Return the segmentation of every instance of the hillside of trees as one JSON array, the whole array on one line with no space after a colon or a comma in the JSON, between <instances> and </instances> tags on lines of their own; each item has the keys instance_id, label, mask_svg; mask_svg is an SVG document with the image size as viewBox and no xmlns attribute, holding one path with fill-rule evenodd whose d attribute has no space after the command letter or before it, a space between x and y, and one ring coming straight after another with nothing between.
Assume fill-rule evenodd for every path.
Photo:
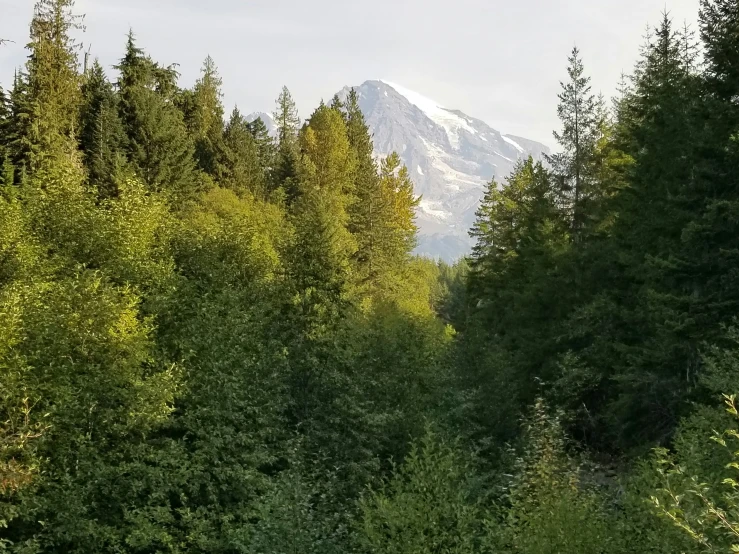
<instances>
[{"instance_id":1,"label":"hillside of trees","mask_svg":"<svg viewBox=\"0 0 739 554\"><path fill-rule=\"evenodd\" d=\"M650 28L634 70L624 77L615 100L595 96L579 50L572 51L559 98L558 152L543 163L523 159L505 183L490 182L471 233L477 242L473 255L453 266L411 256L416 241L414 186L396 154L378 161L355 93L323 103L303 122L287 87L276 100L277 137L271 137L261 119L249 123L237 108L226 115L216 61L207 57L195 86L183 88L174 63L153 61L131 31L114 68L80 57L81 20L72 0L38 0L31 23L27 62L0 93L0 553L432 554L590 554L736 552L739 548L739 415L734 398L739 381L739 0L702 0L697 31L674 25L668 14Z\"/></svg>"}]
</instances>

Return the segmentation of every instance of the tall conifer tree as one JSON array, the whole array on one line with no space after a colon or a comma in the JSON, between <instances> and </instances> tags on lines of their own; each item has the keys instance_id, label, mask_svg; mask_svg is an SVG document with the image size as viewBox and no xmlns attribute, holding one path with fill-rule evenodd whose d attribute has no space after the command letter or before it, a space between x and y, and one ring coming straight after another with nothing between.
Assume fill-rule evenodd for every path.
<instances>
[{"instance_id":1,"label":"tall conifer tree","mask_svg":"<svg viewBox=\"0 0 739 554\"><path fill-rule=\"evenodd\" d=\"M277 128L277 149L272 178L274 188L281 187L285 190L288 200L292 202L297 194L297 185L295 181L297 174L297 167L299 156L297 139L300 121L295 103L287 87L283 88L276 102L276 110L273 115Z\"/></svg>"},{"instance_id":2,"label":"tall conifer tree","mask_svg":"<svg viewBox=\"0 0 739 554\"><path fill-rule=\"evenodd\" d=\"M201 72L201 76L195 84L191 100L192 104L187 123L195 143L195 154L199 168L212 175L216 175L217 154L223 139L223 125L224 109L222 103L222 81L213 59L209 55L204 62Z\"/></svg>"},{"instance_id":3,"label":"tall conifer tree","mask_svg":"<svg viewBox=\"0 0 739 554\"><path fill-rule=\"evenodd\" d=\"M71 34L81 29L81 18L73 13L74 0L39 0L36 4L31 25L31 35L28 47L30 51L25 73L22 77L26 82L27 93L24 116L30 121L25 129L28 134L24 139L30 147L27 153L28 161L35 165L35 161L48 155L59 155L72 156L77 152L76 139L81 101L77 51L79 47Z\"/></svg>"},{"instance_id":4,"label":"tall conifer tree","mask_svg":"<svg viewBox=\"0 0 739 554\"><path fill-rule=\"evenodd\" d=\"M240 194L250 192L259 198L265 198L267 191L267 176L260 162L258 146L251 133L251 127L239 112L238 107L234 109L224 131L222 148L218 166L222 185Z\"/></svg>"},{"instance_id":5,"label":"tall conifer tree","mask_svg":"<svg viewBox=\"0 0 739 554\"><path fill-rule=\"evenodd\" d=\"M116 181L126 164L126 135L118 113L118 99L99 62L95 60L92 67L84 77L83 94L83 106L81 111L80 142L91 181L106 196L116 195Z\"/></svg>"},{"instance_id":6,"label":"tall conifer tree","mask_svg":"<svg viewBox=\"0 0 739 554\"><path fill-rule=\"evenodd\" d=\"M594 165L594 157L595 147L598 136L598 102L591 91L590 78L586 76L579 50L575 46L568 60L568 81L561 83L562 91L559 96L558 116L562 123L562 130L553 135L563 151L548 158L559 181L562 207L570 216L574 232L573 236L577 239L585 223L586 204L597 195Z\"/></svg>"},{"instance_id":7,"label":"tall conifer tree","mask_svg":"<svg viewBox=\"0 0 739 554\"><path fill-rule=\"evenodd\" d=\"M255 141L259 157L260 164L265 174L265 179L268 179L275 162L275 146L274 141L265 123L261 117L257 117L249 123L249 129Z\"/></svg>"},{"instance_id":8,"label":"tall conifer tree","mask_svg":"<svg viewBox=\"0 0 739 554\"><path fill-rule=\"evenodd\" d=\"M191 195L196 185L193 170L193 148L185 127L182 114L174 104L177 74L172 67L162 67L154 62L136 45L132 31L127 38L126 53L117 67L120 73L118 88L120 95L120 113L127 135L128 159L133 169L150 190L167 192L178 198L185 198Z\"/></svg>"}]
</instances>

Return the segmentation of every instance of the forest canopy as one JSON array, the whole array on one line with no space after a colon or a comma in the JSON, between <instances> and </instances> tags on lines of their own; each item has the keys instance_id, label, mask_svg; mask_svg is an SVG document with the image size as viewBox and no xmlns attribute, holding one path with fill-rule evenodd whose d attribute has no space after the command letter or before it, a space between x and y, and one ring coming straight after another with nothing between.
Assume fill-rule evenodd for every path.
<instances>
[{"instance_id":1,"label":"forest canopy","mask_svg":"<svg viewBox=\"0 0 739 554\"><path fill-rule=\"evenodd\" d=\"M701 0L698 31L674 25L668 14L650 28L637 63L612 101L594 94L582 54L575 48L566 63L558 105L557 153L540 160L522 159L504 182L490 181L471 230L475 251L453 266L415 256L417 195L398 153L378 160L356 91L335 97L302 120L288 87L279 91L274 114L276 132L224 105L217 62L207 56L194 86L181 85L175 60L155 61L130 31L114 68L80 58L81 18L72 0L38 0L31 21L26 63L0 91L0 553L381 553L386 554L731 552L739 548L737 481L739 310L739 0Z\"/></svg>"}]
</instances>

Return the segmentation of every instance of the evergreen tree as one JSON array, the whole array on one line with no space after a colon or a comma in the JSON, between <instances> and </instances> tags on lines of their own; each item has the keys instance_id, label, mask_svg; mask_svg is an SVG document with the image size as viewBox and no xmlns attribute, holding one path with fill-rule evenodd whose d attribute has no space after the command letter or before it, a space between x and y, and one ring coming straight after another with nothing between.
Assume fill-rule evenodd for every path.
<instances>
[{"instance_id":1,"label":"evergreen tree","mask_svg":"<svg viewBox=\"0 0 739 554\"><path fill-rule=\"evenodd\" d=\"M569 221L558 207L559 195L550 175L542 165L530 158L520 162L504 187L499 187L494 180L490 183L471 234L477 241L472 260L467 292L470 312L463 344L465 381L475 395L472 433L493 434L508 440L516 431L516 415L525 406L533 402L539 391L539 382L548 381L556 375L555 355L561 347L558 340L558 323L568 308L571 291L567 291L563 261L569 251ZM485 406L497 406L489 410Z\"/></svg>"},{"instance_id":2,"label":"evergreen tree","mask_svg":"<svg viewBox=\"0 0 739 554\"><path fill-rule=\"evenodd\" d=\"M195 143L195 154L199 168L212 175L216 174L217 155L223 136L223 127L224 109L222 103L222 80L218 73L214 60L209 55L204 62L200 77L194 87L191 100L190 112L187 116L187 122L190 133Z\"/></svg>"},{"instance_id":3,"label":"evergreen tree","mask_svg":"<svg viewBox=\"0 0 739 554\"><path fill-rule=\"evenodd\" d=\"M72 36L73 32L81 28L80 17L73 14L74 0L40 0L35 4L29 47L30 52L25 75L27 96L24 108L29 122L25 128L28 134L24 139L31 147L26 153L27 162L35 163L47 155L57 155L72 156L76 151L76 138L81 100L77 53L78 47Z\"/></svg>"},{"instance_id":4,"label":"evergreen tree","mask_svg":"<svg viewBox=\"0 0 739 554\"><path fill-rule=\"evenodd\" d=\"M9 186L14 184L15 176L15 169L13 165L12 152L10 147L11 137L11 107L10 100L0 85L0 185Z\"/></svg>"},{"instance_id":5,"label":"evergreen tree","mask_svg":"<svg viewBox=\"0 0 739 554\"><path fill-rule=\"evenodd\" d=\"M274 188L282 187L287 195L288 201L292 202L298 193L295 181L297 175L299 155L297 138L300 125L300 121L295 103L287 87L283 88L276 102L276 110L273 115L277 128L277 148L272 178Z\"/></svg>"},{"instance_id":6,"label":"evergreen tree","mask_svg":"<svg viewBox=\"0 0 739 554\"><path fill-rule=\"evenodd\" d=\"M350 206L350 229L358 243L356 258L357 269L361 280L368 281L375 281L380 271L378 259L379 242L378 237L381 226L389 220L388 205L383 199L377 165L373 156L373 146L371 137L363 115L359 106L356 91L351 89L344 105L337 97L333 103L342 114L344 109L349 142L356 159L354 186L356 201Z\"/></svg>"},{"instance_id":7,"label":"evergreen tree","mask_svg":"<svg viewBox=\"0 0 739 554\"><path fill-rule=\"evenodd\" d=\"M606 169L604 189L616 192L604 202L601 216L605 230L579 258L572 275L586 275L578 280L579 304L574 306L567 329L568 340L562 342L576 348L575 357L565 360L559 390L565 393L583 387L567 404L578 412L588 436L624 447L666 437L676 426L684 407L684 401L695 389L698 359L697 340L703 326L695 317L695 281L686 259L684 232L701 202L696 194L697 115L700 111L697 76L688 72L683 38L675 32L667 14L650 36L632 79L632 86L616 104L617 119L613 128L613 140Z\"/></svg>"},{"instance_id":8,"label":"evergreen tree","mask_svg":"<svg viewBox=\"0 0 739 554\"><path fill-rule=\"evenodd\" d=\"M265 182L268 182L270 174L273 168L275 161L275 144L273 139L270 135L267 126L261 117L256 117L253 121L249 123L249 129L256 144L259 160L259 164L264 174Z\"/></svg>"},{"instance_id":9,"label":"evergreen tree","mask_svg":"<svg viewBox=\"0 0 739 554\"><path fill-rule=\"evenodd\" d=\"M343 103L336 97L332 103L332 109L341 112L346 122L347 133L356 163L353 177L355 198L349 208L350 217L349 228L357 242L358 248L354 258L358 281L371 289L377 289L379 283L388 281L388 275L402 267L416 242L415 210L418 201L413 192L413 185L396 152L384 159L379 172L373 153L374 149L368 126L361 111L356 91L352 89Z\"/></svg>"},{"instance_id":10,"label":"evergreen tree","mask_svg":"<svg viewBox=\"0 0 739 554\"><path fill-rule=\"evenodd\" d=\"M322 106L316 110L300 134L300 146L303 153L299 169L299 191L293 206L295 233L294 243L291 248L289 275L293 295L288 334L291 338L289 390L291 398L290 420L303 425L310 438L307 448L315 454L335 434L331 422L336 415L328 406L333 405L341 390L341 374L335 362L328 362L336 355L332 336L353 301L351 257L356 249L356 243L346 227L349 220L348 209L352 191L353 157L342 118L335 110Z\"/></svg>"},{"instance_id":11,"label":"evergreen tree","mask_svg":"<svg viewBox=\"0 0 739 554\"><path fill-rule=\"evenodd\" d=\"M28 84L23 75L16 72L10 94L10 117L6 125L7 139L6 151L10 160L14 166L15 174L14 180L17 185L23 183L29 167L29 162L33 148L31 137L31 128L32 122L30 101L28 93Z\"/></svg>"},{"instance_id":12,"label":"evergreen tree","mask_svg":"<svg viewBox=\"0 0 739 554\"><path fill-rule=\"evenodd\" d=\"M700 299L692 304L700 319L697 323L702 329L709 328L719 333L716 323L729 323L739 309L739 297L736 286L736 269L738 251L736 214L739 207L735 166L739 161L736 134L739 129L739 110L736 105L736 97L739 92L739 65L737 61L736 26L739 21L739 7L736 2L725 0L705 0L701 2L700 28L705 58L705 102L703 131L692 135L691 140L701 142L701 157L695 173L696 191L691 207L699 206L700 213L685 230L686 250L683 260L687 263L690 283L685 293Z\"/></svg>"},{"instance_id":13,"label":"evergreen tree","mask_svg":"<svg viewBox=\"0 0 739 554\"><path fill-rule=\"evenodd\" d=\"M345 298L351 270L349 258L356 250L356 242L348 230L349 217L348 209L353 200L354 184L352 180L354 168L354 159L343 120L336 111L324 106L314 112L300 137L300 145L303 155L300 166L298 185L299 193L294 209L297 233L296 240L296 258L293 265L298 290L320 294L316 301L327 301L337 307Z\"/></svg>"},{"instance_id":14,"label":"evergreen tree","mask_svg":"<svg viewBox=\"0 0 739 554\"><path fill-rule=\"evenodd\" d=\"M238 108L234 108L223 135L223 143L219 165L220 176L222 185L240 194L248 191L259 198L264 198L267 192L267 176L259 155L259 149L251 131L251 125L246 122L238 110Z\"/></svg>"},{"instance_id":15,"label":"evergreen tree","mask_svg":"<svg viewBox=\"0 0 739 554\"><path fill-rule=\"evenodd\" d=\"M629 265L624 281L632 286L633 296L641 300L626 309L625 317L637 323L639 339L623 337L628 345L623 369L618 369L619 381L625 386L614 405L619 417L628 420L642 432L663 433L676 425L680 415L681 401L695 385L698 339L702 323L691 317L697 283L684 264L683 230L695 216L691 212L701 203L696 195L696 116L699 112L697 76L689 72L684 56L683 40L674 30L666 13L644 55L644 63L638 68L626 126L629 143L626 150L634 160L629 177L629 187L618 197L619 225L614 231L617 243Z\"/></svg>"},{"instance_id":16,"label":"evergreen tree","mask_svg":"<svg viewBox=\"0 0 739 554\"><path fill-rule=\"evenodd\" d=\"M599 103L591 92L590 78L585 76L584 69L579 50L575 47L568 59L568 81L561 83L562 91L559 96L558 116L562 123L562 131L554 133L554 137L562 149L561 153L549 157L548 159L559 181L562 207L572 220L573 236L576 240L584 227L585 214L588 210L587 204L598 197L597 184L595 177L594 158L598 132L599 116L598 118Z\"/></svg>"},{"instance_id":17,"label":"evergreen tree","mask_svg":"<svg viewBox=\"0 0 739 554\"><path fill-rule=\"evenodd\" d=\"M398 154L393 152L382 161L380 173L381 211L382 215L378 222L381 227L381 239L378 243L378 259L386 264L387 269L400 268L406 263L411 252L416 246L417 228L415 222L415 211L421 199L414 194L414 186L407 169L402 163Z\"/></svg>"},{"instance_id":18,"label":"evergreen tree","mask_svg":"<svg viewBox=\"0 0 739 554\"><path fill-rule=\"evenodd\" d=\"M123 126L118 114L118 99L99 62L95 60L94 64L84 77L85 81L82 90L84 100L81 112L80 137L80 146L85 156L85 161L91 181L105 197L116 194L116 181L125 165L126 137Z\"/></svg>"},{"instance_id":19,"label":"evergreen tree","mask_svg":"<svg viewBox=\"0 0 739 554\"><path fill-rule=\"evenodd\" d=\"M196 186L193 164L193 148L185 127L182 114L173 103L177 74L173 68L164 68L155 63L136 46L134 36L131 31L128 37L125 55L116 67L120 73L117 86L120 94L119 111L126 131L128 160L138 177L142 179L149 189L155 191L165 190L175 198L184 199L191 195Z\"/></svg>"}]
</instances>

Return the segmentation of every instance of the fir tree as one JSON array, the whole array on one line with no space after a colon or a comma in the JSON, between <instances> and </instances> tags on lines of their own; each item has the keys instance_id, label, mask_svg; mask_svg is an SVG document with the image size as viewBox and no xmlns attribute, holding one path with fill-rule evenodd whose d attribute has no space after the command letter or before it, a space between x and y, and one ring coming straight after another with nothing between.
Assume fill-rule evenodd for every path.
<instances>
[{"instance_id":1,"label":"fir tree","mask_svg":"<svg viewBox=\"0 0 739 554\"><path fill-rule=\"evenodd\" d=\"M81 101L77 54L78 46L71 34L81 28L80 17L73 14L74 0L39 0L34 9L29 47L30 52L25 75L27 95L25 116L30 120L26 129L29 135L23 138L30 146L27 162L37 163L31 158L59 155L72 156L76 151L76 135L78 131L79 110Z\"/></svg>"},{"instance_id":2,"label":"fir tree","mask_svg":"<svg viewBox=\"0 0 739 554\"><path fill-rule=\"evenodd\" d=\"M234 108L223 135L223 144L219 161L220 176L222 185L242 195L247 191L260 198L264 198L267 193L267 176L260 159L258 146L251 132L251 127L239 112L238 108Z\"/></svg>"},{"instance_id":3,"label":"fir tree","mask_svg":"<svg viewBox=\"0 0 739 554\"><path fill-rule=\"evenodd\" d=\"M632 90L618 103L614 138L626 171L615 179L621 191L607 202L607 210L615 221L608 233L612 239L600 246L601 255L589 258L586 264L600 268L600 275L592 274L593 302L578 308L573 318L574 342L582 349L578 363L588 368L578 377L596 393L587 401L589 422L595 426L594 435L602 438L607 431L615 434L612 440L622 445L645 442L667 435L678 423L686 399L694 389L698 360L697 339L707 321L696 319L697 285L686 256L683 233L702 203L696 194L696 117L699 112L696 76L686 71L684 42L666 14L650 36L634 73ZM605 335L596 329L611 329Z\"/></svg>"},{"instance_id":4,"label":"fir tree","mask_svg":"<svg viewBox=\"0 0 739 554\"><path fill-rule=\"evenodd\" d=\"M277 128L277 148L272 178L274 188L282 187L287 195L288 201L292 202L297 194L297 185L295 181L297 174L297 166L299 157L297 137L300 121L295 103L287 87L283 88L276 102L276 110L273 115Z\"/></svg>"},{"instance_id":5,"label":"fir tree","mask_svg":"<svg viewBox=\"0 0 739 554\"><path fill-rule=\"evenodd\" d=\"M87 72L82 90L84 100L81 112L80 137L80 146L84 154L91 182L106 196L114 195L116 190L116 181L125 165L126 135L118 114L118 100L111 83L107 79L101 65L96 59L91 69Z\"/></svg>"},{"instance_id":6,"label":"fir tree","mask_svg":"<svg viewBox=\"0 0 739 554\"><path fill-rule=\"evenodd\" d=\"M561 131L553 134L562 149L561 153L549 157L549 161L560 182L562 207L570 215L575 239L579 236L584 224L586 204L597 196L593 164L595 147L598 136L598 103L591 91L590 78L585 76L584 69L579 50L575 46L568 60L568 81L561 83L562 91L559 96L558 116L563 126Z\"/></svg>"},{"instance_id":7,"label":"fir tree","mask_svg":"<svg viewBox=\"0 0 739 554\"><path fill-rule=\"evenodd\" d=\"M270 174L275 162L275 144L273 139L270 135L267 126L261 117L257 117L249 123L249 129L256 144L259 160L260 167L264 173L265 182L268 182Z\"/></svg>"},{"instance_id":8,"label":"fir tree","mask_svg":"<svg viewBox=\"0 0 739 554\"><path fill-rule=\"evenodd\" d=\"M398 154L394 152L382 161L380 173L380 184L382 208L382 216L379 222L383 228L382 239L377 246L380 260L384 262L387 270L403 268L416 244L417 227L415 223L416 209L421 199L415 195L413 183L410 178L407 168L403 165Z\"/></svg>"},{"instance_id":9,"label":"fir tree","mask_svg":"<svg viewBox=\"0 0 739 554\"><path fill-rule=\"evenodd\" d=\"M348 230L349 217L348 209L352 202L354 161L344 122L337 112L324 106L317 109L302 132L300 137L303 156L300 167L298 200L295 205L295 216L298 222L297 252L301 262L295 265L300 290L315 289L329 292L333 302L339 301L344 294L350 272L349 257L356 251L356 242Z\"/></svg>"},{"instance_id":10,"label":"fir tree","mask_svg":"<svg viewBox=\"0 0 739 554\"><path fill-rule=\"evenodd\" d=\"M173 68L164 68L155 63L136 46L133 33L129 32L125 55L116 68L121 72L117 86L120 94L119 110L126 131L128 158L132 168L151 191L166 191L177 198L184 199L191 195L196 185L193 170L193 148L185 127L182 114L173 104L176 82L176 73Z\"/></svg>"},{"instance_id":11,"label":"fir tree","mask_svg":"<svg viewBox=\"0 0 739 554\"><path fill-rule=\"evenodd\" d=\"M706 323L730 322L739 309L739 295L737 291L736 267L739 250L736 213L739 208L736 167L739 162L736 134L739 129L739 111L735 101L739 93L739 49L736 42L739 19L739 5L733 0L705 0L701 3L700 28L706 67L705 84L706 92L704 132L692 139L702 141L701 158L697 173L698 198L692 205L701 205L701 213L686 230L688 251L685 257L690 263L694 286L691 293L700 297L700 311Z\"/></svg>"},{"instance_id":12,"label":"fir tree","mask_svg":"<svg viewBox=\"0 0 739 554\"><path fill-rule=\"evenodd\" d=\"M222 103L222 80L218 73L214 60L209 55L204 62L200 77L196 83L192 94L190 112L187 118L188 127L195 143L195 154L199 168L212 175L216 174L217 153L223 138L223 125L224 109Z\"/></svg>"},{"instance_id":13,"label":"fir tree","mask_svg":"<svg viewBox=\"0 0 739 554\"><path fill-rule=\"evenodd\" d=\"M380 227L389 220L388 205L383 197L377 165L373 156L373 145L369 130L359 106L356 91L351 89L344 105L336 97L335 109L344 110L349 142L356 160L354 179L354 191L356 199L350 206L350 222L349 227L356 239L359 246L355 256L360 279L370 281L375 279L379 269L378 256Z\"/></svg>"},{"instance_id":14,"label":"fir tree","mask_svg":"<svg viewBox=\"0 0 739 554\"><path fill-rule=\"evenodd\" d=\"M12 156L10 147L11 137L11 108L10 101L2 87L0 87L0 184L9 186L14 184L14 175L15 171L12 160Z\"/></svg>"}]
</instances>

